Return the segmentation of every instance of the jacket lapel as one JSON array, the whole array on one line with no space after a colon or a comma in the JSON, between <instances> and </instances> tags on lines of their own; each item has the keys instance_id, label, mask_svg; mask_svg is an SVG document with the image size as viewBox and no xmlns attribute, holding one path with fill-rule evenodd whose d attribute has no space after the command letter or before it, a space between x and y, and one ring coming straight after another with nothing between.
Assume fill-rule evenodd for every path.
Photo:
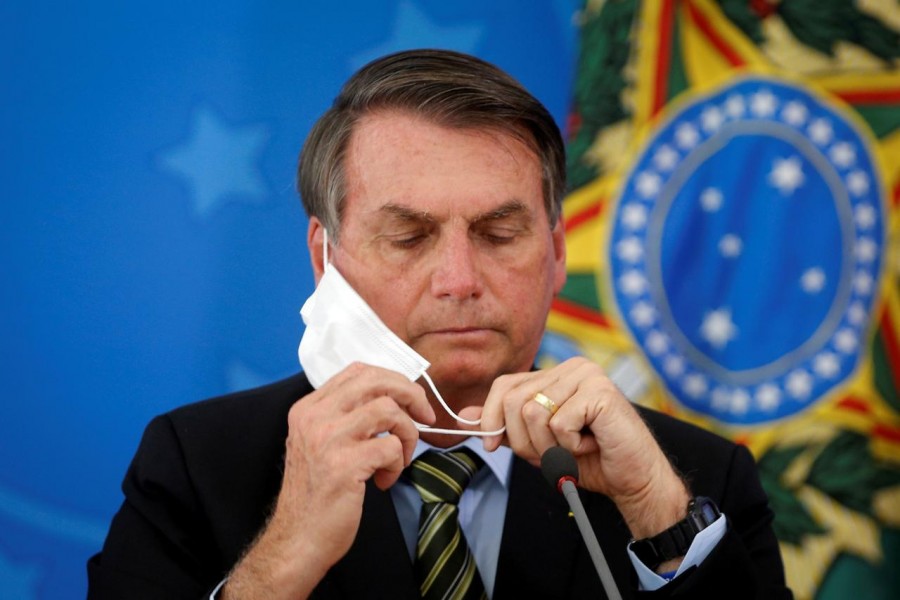
<instances>
[{"instance_id":1,"label":"jacket lapel","mask_svg":"<svg viewBox=\"0 0 900 600\"><path fill-rule=\"evenodd\" d=\"M531 598L606 598L605 593L564 498L545 481L539 470L518 457L514 457L508 502L492 600ZM360 529L348 553L335 566L316 591L315 598L419 598L408 550L402 535L390 493L381 491L370 480L367 484ZM613 572L619 574L633 571L624 552L628 534L613 504L606 497L581 493L588 513ZM619 580L620 592L629 599L633 582Z\"/></svg>"},{"instance_id":2,"label":"jacket lapel","mask_svg":"<svg viewBox=\"0 0 900 600\"><path fill-rule=\"evenodd\" d=\"M569 512L565 499L544 480L539 470L520 458L514 457L509 499L501 544L497 575L493 599L532 597L550 598L559 597L571 580L581 542L573 519L568 516Z\"/></svg>"},{"instance_id":3,"label":"jacket lapel","mask_svg":"<svg viewBox=\"0 0 900 600\"><path fill-rule=\"evenodd\" d=\"M379 490L370 480L367 484L360 527L355 540L347 554L332 570L327 579L331 579L328 586L335 591L334 597L353 598L419 598L408 550L404 540L390 493Z\"/></svg>"}]
</instances>

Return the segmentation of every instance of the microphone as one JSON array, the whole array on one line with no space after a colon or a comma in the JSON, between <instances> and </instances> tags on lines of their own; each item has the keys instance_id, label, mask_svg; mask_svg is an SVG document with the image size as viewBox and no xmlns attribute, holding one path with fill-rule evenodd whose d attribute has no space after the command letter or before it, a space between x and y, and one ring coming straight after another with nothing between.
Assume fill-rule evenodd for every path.
<instances>
[{"instance_id":1,"label":"microphone","mask_svg":"<svg viewBox=\"0 0 900 600\"><path fill-rule=\"evenodd\" d=\"M574 456L567 450L559 446L548 448L541 457L541 469L545 479L565 497L575 518L575 520L605 591L610 600L623 600L621 596L584 509L576 488L578 477L578 467Z\"/></svg>"}]
</instances>

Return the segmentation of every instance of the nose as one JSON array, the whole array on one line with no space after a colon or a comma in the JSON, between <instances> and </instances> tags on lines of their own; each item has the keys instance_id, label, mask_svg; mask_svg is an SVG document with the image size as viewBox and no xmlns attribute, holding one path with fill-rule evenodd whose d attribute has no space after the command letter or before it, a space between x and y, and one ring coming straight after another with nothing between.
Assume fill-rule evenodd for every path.
<instances>
[{"instance_id":1,"label":"nose","mask_svg":"<svg viewBox=\"0 0 900 600\"><path fill-rule=\"evenodd\" d=\"M473 242L466 233L461 232L443 236L434 257L434 266L431 278L431 288L435 297L457 300L464 300L480 296L483 290L483 284L477 248Z\"/></svg>"}]
</instances>

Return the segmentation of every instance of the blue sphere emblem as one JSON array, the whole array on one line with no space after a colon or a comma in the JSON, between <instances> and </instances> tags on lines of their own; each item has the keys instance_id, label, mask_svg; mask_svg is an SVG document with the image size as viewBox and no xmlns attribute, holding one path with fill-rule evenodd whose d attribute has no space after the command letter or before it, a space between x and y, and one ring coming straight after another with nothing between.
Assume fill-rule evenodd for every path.
<instances>
[{"instance_id":1,"label":"blue sphere emblem","mask_svg":"<svg viewBox=\"0 0 900 600\"><path fill-rule=\"evenodd\" d=\"M641 153L618 198L608 248L612 288L622 318L671 394L687 407L732 424L757 424L790 416L808 407L848 377L859 361L878 288L885 241L885 213L880 180L863 136L840 111L801 87L772 78L744 78L687 105L662 125Z\"/></svg>"}]
</instances>

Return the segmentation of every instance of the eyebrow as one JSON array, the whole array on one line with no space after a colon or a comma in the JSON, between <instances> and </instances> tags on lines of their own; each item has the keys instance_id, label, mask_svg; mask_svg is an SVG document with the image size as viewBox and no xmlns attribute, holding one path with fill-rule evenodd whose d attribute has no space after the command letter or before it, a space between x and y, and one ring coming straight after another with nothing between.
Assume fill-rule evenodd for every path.
<instances>
[{"instance_id":1,"label":"eyebrow","mask_svg":"<svg viewBox=\"0 0 900 600\"><path fill-rule=\"evenodd\" d=\"M512 216L523 215L528 215L530 212L529 208L522 202L518 200L510 200L497 208L477 216L471 222L474 224L499 220Z\"/></svg>"},{"instance_id":2,"label":"eyebrow","mask_svg":"<svg viewBox=\"0 0 900 600\"><path fill-rule=\"evenodd\" d=\"M518 200L511 200L496 208L475 216L470 222L474 224L499 220L512 216L519 215L527 215L530 211L528 207L522 202ZM388 203L380 207L379 211L392 215L404 221L427 223L433 223L437 220L426 211L415 210L407 206L392 203Z\"/></svg>"},{"instance_id":3,"label":"eyebrow","mask_svg":"<svg viewBox=\"0 0 900 600\"><path fill-rule=\"evenodd\" d=\"M388 203L379 208L379 212L384 212L399 218L404 221L430 223L435 222L435 219L429 215L428 211L414 210L409 207L392 203Z\"/></svg>"}]
</instances>

